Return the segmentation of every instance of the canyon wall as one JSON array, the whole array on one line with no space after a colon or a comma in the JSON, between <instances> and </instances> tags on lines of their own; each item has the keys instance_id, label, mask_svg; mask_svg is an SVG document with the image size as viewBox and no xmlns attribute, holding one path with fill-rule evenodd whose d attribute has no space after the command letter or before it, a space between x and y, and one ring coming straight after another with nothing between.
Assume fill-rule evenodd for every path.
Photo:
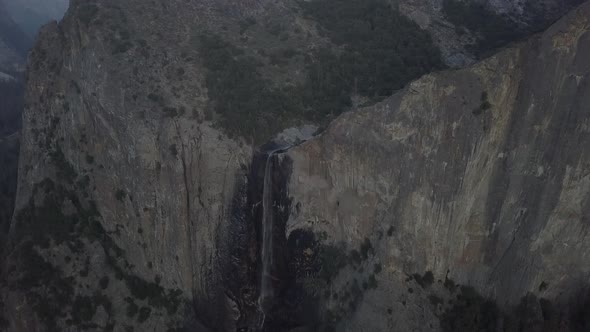
<instances>
[{"instance_id":1,"label":"canyon wall","mask_svg":"<svg viewBox=\"0 0 590 332\"><path fill-rule=\"evenodd\" d=\"M373 275L379 285L377 290L368 290L356 313L341 326L344 330L356 331L361 327L373 331L403 326L402 330L427 330L425 322L436 319L436 311L427 300L428 292L407 277L432 273L435 283L447 280L471 286L504 305L516 305L529 291L541 297L567 299L589 282L588 245L590 184L588 147L590 143L590 76L590 5L573 11L543 34L499 53L469 68L427 75L411 83L402 91L375 106L346 113L332 123L322 135L288 152L293 162L289 191L294 209L288 223L289 232L303 229L327 236L327 243L343 244L346 252L355 250L368 243L374 255L365 255L364 273L348 265L340 270L330 291L342 295L348 283L365 280ZM327 305L337 309L341 301L332 296ZM378 264L380 273L372 274L372 264Z\"/></svg>"}]
</instances>

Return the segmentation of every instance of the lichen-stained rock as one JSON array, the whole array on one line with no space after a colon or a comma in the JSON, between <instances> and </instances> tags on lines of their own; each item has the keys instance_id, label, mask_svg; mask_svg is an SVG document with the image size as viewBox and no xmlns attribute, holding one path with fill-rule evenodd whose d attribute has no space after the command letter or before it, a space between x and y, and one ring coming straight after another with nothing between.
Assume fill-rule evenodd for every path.
<instances>
[{"instance_id":1,"label":"lichen-stained rock","mask_svg":"<svg viewBox=\"0 0 590 332\"><path fill-rule=\"evenodd\" d=\"M332 123L322 135L287 152L293 163L289 191L294 209L288 223L288 233L300 228L327 235L326 243L343 243L352 254L367 241L375 253L367 259L381 263L380 273L376 273L377 291L368 289L354 312L340 327L345 330L383 331L387 329L425 331L438 328L437 311L427 293L408 276L431 271L436 283L469 285L503 305L514 305L529 292L551 299L566 299L590 279L588 224L590 209L590 153L590 98L590 4L585 4L568 14L545 33L501 52L469 68L426 75L382 103L347 113ZM364 264L364 272L346 267L339 272L336 284L349 284L368 275ZM328 299L326 307L335 307L342 295Z\"/></svg>"}]
</instances>

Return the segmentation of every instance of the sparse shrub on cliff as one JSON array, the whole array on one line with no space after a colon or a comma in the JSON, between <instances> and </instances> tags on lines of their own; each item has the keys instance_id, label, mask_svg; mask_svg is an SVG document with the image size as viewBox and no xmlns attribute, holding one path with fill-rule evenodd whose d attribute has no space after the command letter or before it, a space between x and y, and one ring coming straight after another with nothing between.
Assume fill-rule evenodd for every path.
<instances>
[{"instance_id":1,"label":"sparse shrub on cliff","mask_svg":"<svg viewBox=\"0 0 590 332\"><path fill-rule=\"evenodd\" d=\"M353 264L358 265L362 263L362 259L360 254L358 250L354 249L350 251L349 258L350 263Z\"/></svg>"},{"instance_id":2,"label":"sparse shrub on cliff","mask_svg":"<svg viewBox=\"0 0 590 332\"><path fill-rule=\"evenodd\" d=\"M139 310L139 308L132 298L128 297L126 297L125 300L127 303L126 309L126 313L127 317L132 318L136 316Z\"/></svg>"},{"instance_id":3,"label":"sparse shrub on cliff","mask_svg":"<svg viewBox=\"0 0 590 332\"><path fill-rule=\"evenodd\" d=\"M378 283L374 274L371 274L368 279L367 284L368 282L368 288L371 289L376 289L378 287Z\"/></svg>"},{"instance_id":4,"label":"sparse shrub on cliff","mask_svg":"<svg viewBox=\"0 0 590 332\"><path fill-rule=\"evenodd\" d=\"M141 300L146 300L150 306L161 308L165 308L170 315L176 313L181 302L181 298L182 292L179 290L167 290L155 282L148 282L141 278L133 275L125 275L124 279L129 290L134 297L135 298Z\"/></svg>"},{"instance_id":5,"label":"sparse shrub on cliff","mask_svg":"<svg viewBox=\"0 0 590 332\"><path fill-rule=\"evenodd\" d=\"M119 202L123 202L127 195L125 191L121 189L119 189L115 192L115 196L116 198Z\"/></svg>"},{"instance_id":6,"label":"sparse shrub on cliff","mask_svg":"<svg viewBox=\"0 0 590 332\"><path fill-rule=\"evenodd\" d=\"M88 26L96 16L98 12L98 8L95 4L89 3L85 4L80 4L78 8L78 17L82 23Z\"/></svg>"},{"instance_id":7,"label":"sparse shrub on cliff","mask_svg":"<svg viewBox=\"0 0 590 332\"><path fill-rule=\"evenodd\" d=\"M363 242L362 241L360 249L361 257L364 259L362 260L367 260L369 256L370 255L374 255L375 253L374 249L369 238L365 238Z\"/></svg>"},{"instance_id":8,"label":"sparse shrub on cliff","mask_svg":"<svg viewBox=\"0 0 590 332\"><path fill-rule=\"evenodd\" d=\"M131 49L133 45L130 41L126 40L122 40L115 37L112 41L113 48L112 53L113 55L121 53L124 53Z\"/></svg>"},{"instance_id":9,"label":"sparse shrub on cliff","mask_svg":"<svg viewBox=\"0 0 590 332\"><path fill-rule=\"evenodd\" d=\"M178 149L176 144L171 144L169 147L170 154L173 156L177 156L178 154Z\"/></svg>"},{"instance_id":10,"label":"sparse shrub on cliff","mask_svg":"<svg viewBox=\"0 0 590 332\"><path fill-rule=\"evenodd\" d=\"M417 274L417 273L412 275L415 281L423 288L429 287L429 286L433 284L434 280L434 276L432 272L428 271L424 273L424 275Z\"/></svg>"},{"instance_id":11,"label":"sparse shrub on cliff","mask_svg":"<svg viewBox=\"0 0 590 332\"><path fill-rule=\"evenodd\" d=\"M541 292L545 291L548 287L550 285L544 281L543 280L539 286L538 290Z\"/></svg>"},{"instance_id":12,"label":"sparse shrub on cliff","mask_svg":"<svg viewBox=\"0 0 590 332\"><path fill-rule=\"evenodd\" d=\"M97 309L98 303L96 303L92 297L88 296L83 296L77 295L72 306L72 320L75 325L80 325L93 319Z\"/></svg>"},{"instance_id":13,"label":"sparse shrub on cliff","mask_svg":"<svg viewBox=\"0 0 590 332\"><path fill-rule=\"evenodd\" d=\"M176 108L167 106L168 107L164 107L162 111L163 111L165 117L172 118L173 118L179 115L179 114Z\"/></svg>"},{"instance_id":14,"label":"sparse shrub on cliff","mask_svg":"<svg viewBox=\"0 0 590 332\"><path fill-rule=\"evenodd\" d=\"M53 151L49 152L49 156L52 162L56 168L58 177L70 183L74 183L73 182L77 176L77 172L75 170L73 166L65 157L59 144Z\"/></svg>"},{"instance_id":15,"label":"sparse shrub on cliff","mask_svg":"<svg viewBox=\"0 0 590 332\"><path fill-rule=\"evenodd\" d=\"M75 81L74 80L70 80L70 85L76 92L79 96L82 93L80 85Z\"/></svg>"},{"instance_id":16,"label":"sparse shrub on cliff","mask_svg":"<svg viewBox=\"0 0 590 332\"><path fill-rule=\"evenodd\" d=\"M103 276L99 281L99 285L102 290L103 288L103 290L107 288L109 284L109 280L110 281L108 276Z\"/></svg>"},{"instance_id":17,"label":"sparse shrub on cliff","mask_svg":"<svg viewBox=\"0 0 590 332\"><path fill-rule=\"evenodd\" d=\"M440 297L432 294L428 296L428 298L431 304L435 307L439 306L437 305L442 305L444 304L444 300Z\"/></svg>"},{"instance_id":18,"label":"sparse shrub on cliff","mask_svg":"<svg viewBox=\"0 0 590 332\"><path fill-rule=\"evenodd\" d=\"M488 94L485 90L481 95L480 100L481 102L478 108L474 109L473 112L474 115L479 115L488 110L491 109L492 105L489 101L488 98Z\"/></svg>"},{"instance_id":19,"label":"sparse shrub on cliff","mask_svg":"<svg viewBox=\"0 0 590 332\"><path fill-rule=\"evenodd\" d=\"M345 252L344 246L334 246L326 245L322 247L320 252L321 268L320 276L328 283L339 273L339 271L347 265L347 258Z\"/></svg>"},{"instance_id":20,"label":"sparse shrub on cliff","mask_svg":"<svg viewBox=\"0 0 590 332\"><path fill-rule=\"evenodd\" d=\"M141 323L145 322L150 316L152 311L153 310L149 307L145 307L145 306L139 310L139 314L137 318L137 321Z\"/></svg>"},{"instance_id":21,"label":"sparse shrub on cliff","mask_svg":"<svg viewBox=\"0 0 590 332\"><path fill-rule=\"evenodd\" d=\"M395 230L393 226L390 226L387 231L387 236L391 237L393 235L394 231Z\"/></svg>"},{"instance_id":22,"label":"sparse shrub on cliff","mask_svg":"<svg viewBox=\"0 0 590 332\"><path fill-rule=\"evenodd\" d=\"M382 270L382 267L380 263L376 263L374 266L374 272L375 274L379 274Z\"/></svg>"},{"instance_id":23,"label":"sparse shrub on cliff","mask_svg":"<svg viewBox=\"0 0 590 332\"><path fill-rule=\"evenodd\" d=\"M444 283L444 287L450 291L450 292L454 292L457 286L456 286L454 281L446 276L445 279Z\"/></svg>"},{"instance_id":24,"label":"sparse shrub on cliff","mask_svg":"<svg viewBox=\"0 0 590 332\"><path fill-rule=\"evenodd\" d=\"M159 104L161 104L164 102L164 98L162 96L155 92L152 92L147 95L147 97L148 99Z\"/></svg>"}]
</instances>

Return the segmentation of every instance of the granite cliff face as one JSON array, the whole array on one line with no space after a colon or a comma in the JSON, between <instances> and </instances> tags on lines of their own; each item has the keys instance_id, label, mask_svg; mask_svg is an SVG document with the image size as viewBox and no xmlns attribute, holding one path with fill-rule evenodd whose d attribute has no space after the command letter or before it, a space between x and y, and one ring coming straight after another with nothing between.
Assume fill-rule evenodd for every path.
<instances>
[{"instance_id":1,"label":"granite cliff face","mask_svg":"<svg viewBox=\"0 0 590 332\"><path fill-rule=\"evenodd\" d=\"M351 283L364 281L373 274L379 286L377 290L368 290L353 316L345 320L339 329L381 331L395 327L401 330L429 330L426 322L436 325L439 308L428 301L429 292L444 300L444 288L436 282L453 280L492 297L504 306L517 304L529 291L538 296L565 302L589 282L588 247L589 184L588 164L590 80L590 6L586 4L568 15L542 35L503 51L467 69L442 72L424 76L382 103L341 116L319 137L289 151L287 155L293 162L289 190L294 210L288 222L288 231L296 237L299 230L311 230L316 234L326 234L328 243L341 244L348 251L370 245L368 260L360 265L365 271L359 273L354 264L342 267L329 290L328 309L340 310L342 296ZM408 276L426 273L434 278L432 289L420 287L421 278L412 281ZM373 263L378 264L380 273L372 274Z\"/></svg>"},{"instance_id":2,"label":"granite cliff face","mask_svg":"<svg viewBox=\"0 0 590 332\"><path fill-rule=\"evenodd\" d=\"M9 297L10 330L36 330L42 327L71 326L75 330L84 326L118 330L127 325L162 330L180 325L193 326L194 308L205 316L211 314L209 325L222 326L222 320L214 320L226 311L223 292L221 288L220 255L229 256L224 249L226 229L220 229L220 222L228 219L236 184L251 153L248 147L228 139L224 134L203 122L203 100L202 73L180 56L189 41L183 31L191 25L149 27L143 23L161 15L177 16L180 23L193 22L193 11L174 10L137 1L126 2L127 7L142 11L133 18L122 8L108 2L88 4L81 1L72 3L72 8L59 26L54 23L44 27L30 57L19 174L19 187L13 229L15 242L10 259L21 267L20 273L7 278L20 286L21 292ZM27 261L46 260L52 272L40 276ZM186 110L181 118L165 116L165 106ZM38 240L49 241L51 250L36 251ZM46 224L73 221L73 225L61 230ZM157 40L179 46L168 49L156 48ZM44 282L24 285L26 279L44 278ZM39 234L30 234L28 229L41 228ZM187 76L177 76L179 68ZM40 297L50 300L41 304Z\"/></svg>"},{"instance_id":3,"label":"granite cliff face","mask_svg":"<svg viewBox=\"0 0 590 332\"><path fill-rule=\"evenodd\" d=\"M574 11L547 32L466 69L427 75L372 107L358 108L382 98L404 82L388 76L374 81L355 68L359 83L337 86L356 96L338 96L329 88L351 73L325 70L336 66L335 55L320 52L327 48L348 55L328 14L321 18L307 14L298 3L267 1L76 1L61 22L44 27L30 56L16 207L0 273L0 326L12 331L76 330L155 330L284 331L298 328L381 331L397 327L407 330L437 330L455 308L448 302L458 283L497 300L501 310L517 302L530 290L551 300L567 296L589 277L583 255L588 191L586 169L588 70L588 4ZM430 57L400 57L393 65L410 80L441 64L428 36L407 21L395 16L397 26L413 33L422 44L400 38L400 44L427 51ZM265 220L272 220L272 258L267 268L272 297L261 311L259 300ZM335 119L323 134L305 143L311 129ZM279 146L269 138L286 128L281 136L290 145L270 156ZM337 117L333 104L354 109ZM354 61L364 51L350 41ZM308 113L321 107L321 116ZM362 29L374 29L372 21Z\"/></svg>"}]
</instances>

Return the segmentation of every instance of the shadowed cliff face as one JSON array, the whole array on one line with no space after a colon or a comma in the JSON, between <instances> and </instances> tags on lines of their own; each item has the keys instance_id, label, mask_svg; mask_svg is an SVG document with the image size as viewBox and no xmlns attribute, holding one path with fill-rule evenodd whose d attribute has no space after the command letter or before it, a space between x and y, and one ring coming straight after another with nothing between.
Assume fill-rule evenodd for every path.
<instances>
[{"instance_id":1,"label":"shadowed cliff face","mask_svg":"<svg viewBox=\"0 0 590 332\"><path fill-rule=\"evenodd\" d=\"M362 326L370 330L386 330L394 321L405 330L428 330L423 325L436 322L436 310L426 310L422 315L407 307L421 304L427 293L408 284L407 275L432 271L434 280L452 279L459 283L470 285L504 305L517 303L528 291L547 298L566 299L589 279L588 251L588 200L590 180L588 175L590 134L589 130L590 62L590 5L586 4L569 14L543 34L489 58L471 68L428 75L412 83L404 90L376 106L348 113L339 118L318 138L290 151L293 167L289 190L294 205L301 207L293 212L288 224L289 231L308 229L329 234L327 243L344 243L348 251L357 248L368 238L383 271L377 275L378 290L367 292L355 315L348 318L342 329L354 331ZM356 276L345 267L339 275L339 283L349 282ZM385 315L389 308L394 315Z\"/></svg>"}]
</instances>

